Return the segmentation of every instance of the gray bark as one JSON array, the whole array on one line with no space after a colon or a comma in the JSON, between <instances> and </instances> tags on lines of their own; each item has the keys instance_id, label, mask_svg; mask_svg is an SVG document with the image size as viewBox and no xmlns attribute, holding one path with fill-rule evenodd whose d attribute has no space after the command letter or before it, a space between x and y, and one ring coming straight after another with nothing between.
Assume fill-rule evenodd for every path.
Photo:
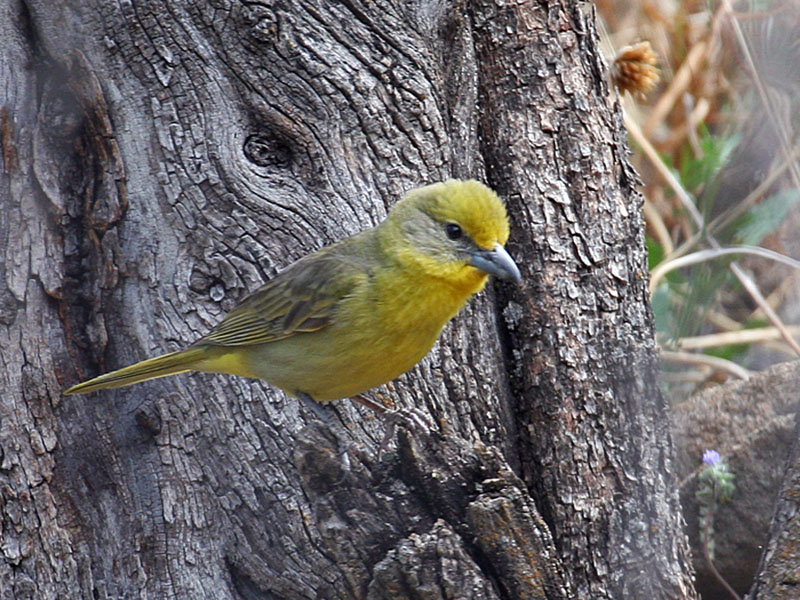
<instances>
[{"instance_id":1,"label":"gray bark","mask_svg":"<svg viewBox=\"0 0 800 600\"><path fill-rule=\"evenodd\" d=\"M778 496L761 562L757 571L757 577L748 597L753 600L789 600L797 597L800 586L800 553L797 546L797 541L800 537L800 419L798 419L793 446L787 462L783 482Z\"/></svg>"},{"instance_id":2,"label":"gray bark","mask_svg":"<svg viewBox=\"0 0 800 600\"><path fill-rule=\"evenodd\" d=\"M1 588L7 598L568 598L692 598L687 547L677 506L664 404L657 387L640 206L616 108L608 103L595 32L574 4L447 2L240 3L227 1L131 3L11 1L2 4L2 183L0 187L0 337L3 392L0 417ZM330 436L294 401L266 384L226 376L179 376L85 397L61 397L64 387L88 376L186 345L207 331L248 292L301 255L381 221L391 203L412 187L453 176L483 178L507 198L514 225L511 247L525 267L524 287L490 289L457 318L421 365L374 395L426 411L442 431L399 432L396 445L378 459L384 423L345 401L334 408L351 438L351 467L344 468Z\"/></svg>"},{"instance_id":3,"label":"gray bark","mask_svg":"<svg viewBox=\"0 0 800 600\"><path fill-rule=\"evenodd\" d=\"M507 301L503 313L516 366L511 378L521 420L522 475L552 530L558 550L566 558L568 579L579 597L640 598L691 598L693 594L686 543L681 528L665 402L657 383L657 359L648 300L646 259L637 178L627 159L628 150L617 110L611 110L595 31L576 6L536 6L528 13L511 6L479 1L481 17L475 19L476 43L482 94L482 131L489 181L510 199L517 232L511 250L528 247L523 295L502 294Z\"/></svg>"}]
</instances>

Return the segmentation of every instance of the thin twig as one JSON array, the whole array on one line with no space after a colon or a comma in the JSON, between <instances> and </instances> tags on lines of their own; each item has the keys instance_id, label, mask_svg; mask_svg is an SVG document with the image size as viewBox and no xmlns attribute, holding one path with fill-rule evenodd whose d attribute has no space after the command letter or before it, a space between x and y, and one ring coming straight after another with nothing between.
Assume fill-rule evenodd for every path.
<instances>
[{"instance_id":1,"label":"thin twig","mask_svg":"<svg viewBox=\"0 0 800 600\"><path fill-rule=\"evenodd\" d=\"M663 348L660 353L661 358L666 362L695 365L706 366L710 367L718 371L722 371L740 379L747 380L750 378L751 372L735 363L715 356L663 350Z\"/></svg>"},{"instance_id":2,"label":"thin twig","mask_svg":"<svg viewBox=\"0 0 800 600\"><path fill-rule=\"evenodd\" d=\"M687 351L741 344L749 344L777 340L783 338L781 333L776 327L764 327L762 328L744 329L690 337L681 338L679 343L681 349ZM790 333L794 335L800 335L800 326L795 325L788 328Z\"/></svg>"},{"instance_id":3,"label":"thin twig","mask_svg":"<svg viewBox=\"0 0 800 600\"><path fill-rule=\"evenodd\" d=\"M703 539L703 546L704 554L708 567L717 580L735 600L742 600L736 592L718 571L715 566L711 558L709 550L709 534L712 518L712 514L710 513L706 515Z\"/></svg>"},{"instance_id":4,"label":"thin twig","mask_svg":"<svg viewBox=\"0 0 800 600\"><path fill-rule=\"evenodd\" d=\"M658 242L664 250L664 254L670 254L674 249L673 243L668 230L656 207L649 200L645 200L643 208L644 217L648 225L651 229Z\"/></svg>"},{"instance_id":5,"label":"thin twig","mask_svg":"<svg viewBox=\"0 0 800 600\"><path fill-rule=\"evenodd\" d=\"M688 55L674 75L667 89L661 94L644 127L648 134L655 130L655 127L663 121L691 84L693 75L699 70L702 64L708 57L709 43L703 40L694 45L689 51Z\"/></svg>"},{"instance_id":6,"label":"thin twig","mask_svg":"<svg viewBox=\"0 0 800 600\"><path fill-rule=\"evenodd\" d=\"M725 211L712 220L709 224L708 229L711 233L715 233L726 227L734 220L740 216L755 204L771 187L776 180L800 158L800 144L798 144L792 150L789 156L785 158L779 166L770 170L764 180L740 202L730 209Z\"/></svg>"},{"instance_id":7,"label":"thin twig","mask_svg":"<svg viewBox=\"0 0 800 600\"><path fill-rule=\"evenodd\" d=\"M794 338L789 332L786 326L769 303L765 299L756 285L735 261L729 265L729 267L745 289L756 302L764 313L767 318L781 333L783 338L795 352L800 357L800 346Z\"/></svg>"},{"instance_id":8,"label":"thin twig","mask_svg":"<svg viewBox=\"0 0 800 600\"><path fill-rule=\"evenodd\" d=\"M743 246L721 247L703 250L674 259L662 261L656 268L651 271L650 292L654 292L663 276L675 269L733 254L750 254L773 260L787 265L796 269L800 269L800 261L768 249L755 246Z\"/></svg>"},{"instance_id":9,"label":"thin twig","mask_svg":"<svg viewBox=\"0 0 800 600\"><path fill-rule=\"evenodd\" d=\"M629 133L634 140L641 148L655 169L673 190L676 195L687 212L688 212L698 229L702 229L703 225L703 219L696 207L694 200L677 179L671 170L664 163L656 150L644 134L638 124L629 116L627 112L623 112L624 122Z\"/></svg>"}]
</instances>

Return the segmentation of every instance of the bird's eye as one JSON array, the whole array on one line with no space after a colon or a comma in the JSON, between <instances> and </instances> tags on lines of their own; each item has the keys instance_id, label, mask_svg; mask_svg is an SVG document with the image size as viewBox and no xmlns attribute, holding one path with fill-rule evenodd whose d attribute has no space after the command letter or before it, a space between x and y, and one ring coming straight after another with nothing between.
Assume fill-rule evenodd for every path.
<instances>
[{"instance_id":1,"label":"bird's eye","mask_svg":"<svg viewBox=\"0 0 800 600\"><path fill-rule=\"evenodd\" d=\"M462 237L463 233L462 228L458 224L454 223L448 223L445 228L446 233L449 239L456 240Z\"/></svg>"}]
</instances>

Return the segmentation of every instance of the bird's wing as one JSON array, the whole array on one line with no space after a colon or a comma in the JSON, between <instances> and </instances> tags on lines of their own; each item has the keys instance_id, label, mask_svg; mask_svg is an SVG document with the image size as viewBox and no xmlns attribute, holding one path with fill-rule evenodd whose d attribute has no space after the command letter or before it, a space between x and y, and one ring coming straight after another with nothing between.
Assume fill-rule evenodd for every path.
<instances>
[{"instance_id":1,"label":"bird's wing","mask_svg":"<svg viewBox=\"0 0 800 600\"><path fill-rule=\"evenodd\" d=\"M279 340L299 333L316 331L330 324L334 318L339 302L369 280L369 272L356 260L350 260L326 249L300 260L268 282L248 297L209 333L196 343L226 346L237 346L257 344Z\"/></svg>"}]
</instances>

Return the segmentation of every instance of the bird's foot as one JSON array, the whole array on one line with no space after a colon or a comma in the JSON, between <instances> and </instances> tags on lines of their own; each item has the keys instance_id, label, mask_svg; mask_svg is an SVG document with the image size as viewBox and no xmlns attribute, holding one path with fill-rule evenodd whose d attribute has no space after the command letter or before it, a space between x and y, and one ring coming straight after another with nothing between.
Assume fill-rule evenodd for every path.
<instances>
[{"instance_id":1,"label":"bird's foot","mask_svg":"<svg viewBox=\"0 0 800 600\"><path fill-rule=\"evenodd\" d=\"M388 449L389 444L394 437L396 432L397 426L400 425L408 429L412 435L428 435L437 427L427 412L419 408L408 408L389 410L384 411L382 415L386 424L384 436L378 450L378 458L380 459L381 454Z\"/></svg>"},{"instance_id":2,"label":"bird's foot","mask_svg":"<svg viewBox=\"0 0 800 600\"><path fill-rule=\"evenodd\" d=\"M347 437L345 429L342 423L335 418L335 413L330 410L331 407L322 404L316 401L309 395L305 393L299 393L298 397L302 401L304 406L320 421L325 425L336 440L337 453L340 458L342 465L346 470L350 470L350 458L348 452L349 443Z\"/></svg>"}]
</instances>

